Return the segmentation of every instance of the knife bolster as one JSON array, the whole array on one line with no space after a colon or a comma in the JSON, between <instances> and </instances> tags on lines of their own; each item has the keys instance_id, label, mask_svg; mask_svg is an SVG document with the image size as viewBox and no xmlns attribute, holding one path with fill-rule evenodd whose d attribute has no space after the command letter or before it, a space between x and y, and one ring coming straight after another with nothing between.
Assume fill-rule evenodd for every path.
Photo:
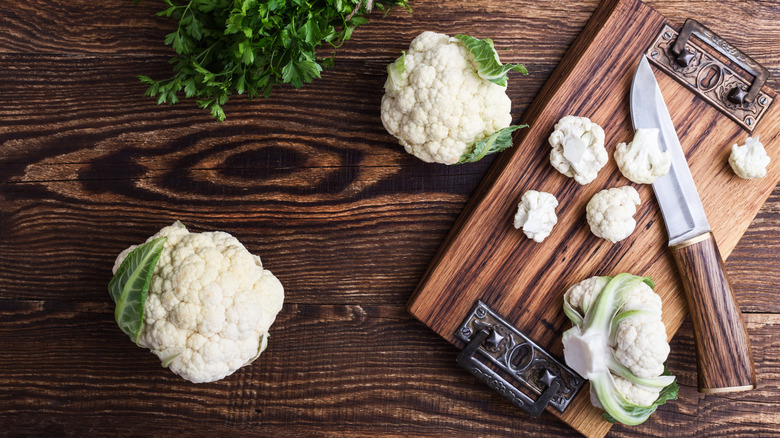
<instances>
[{"instance_id":1,"label":"knife bolster","mask_svg":"<svg viewBox=\"0 0 780 438\"><path fill-rule=\"evenodd\" d=\"M723 262L714 238L711 232L687 240L670 247L683 284L687 302L693 325L697 356L698 386L699 392L708 393L732 392L754 389L756 382L755 372L750 345L745 325L731 286L726 275Z\"/></svg>"}]
</instances>

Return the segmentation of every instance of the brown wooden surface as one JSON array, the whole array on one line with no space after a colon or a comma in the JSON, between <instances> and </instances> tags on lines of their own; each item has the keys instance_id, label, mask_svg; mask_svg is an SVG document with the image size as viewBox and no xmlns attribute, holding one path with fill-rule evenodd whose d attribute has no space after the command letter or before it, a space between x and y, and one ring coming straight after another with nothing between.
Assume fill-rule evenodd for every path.
<instances>
[{"instance_id":1,"label":"brown wooden surface","mask_svg":"<svg viewBox=\"0 0 780 438\"><path fill-rule=\"evenodd\" d=\"M721 254L711 232L673 246L671 250L682 284L689 314L693 326L696 349L698 388L700 392L709 393L735 392L755 389L756 377L750 342L739 307L727 276Z\"/></svg>"},{"instance_id":2,"label":"brown wooden surface","mask_svg":"<svg viewBox=\"0 0 780 438\"><path fill-rule=\"evenodd\" d=\"M531 126L516 137L517 146L500 157L463 211L419 285L408 307L413 315L456 346L464 346L455 334L477 299L485 303L549 351L561 352L561 333L572 325L562 312L562 294L571 284L594 275L614 275L623 271L652 277L664 302L664 321L671 338L687 314L685 295L671 254L667 247L668 237L651 186L632 184L621 175L612 159L593 182L584 186L552 169L547 138L558 120L568 114L587 117L605 128L606 146L611 156L618 141L630 142L633 131L630 118L629 89L639 57L656 38L665 20L663 16L638 0L615 0L602 3L522 120ZM732 144L748 136L737 124L683 88L677 81L662 73L656 75L691 167L710 224L724 255L728 256L780 178L780 162L771 163L766 179L746 184L728 168L727 159ZM584 220L585 206L596 191L630 184L639 191L642 203L636 214L636 232L617 244L593 236ZM518 201L527 189L553 193L558 198L558 222L550 236L541 244L528 239L511 225ZM610 425L592 405L587 391L582 391L560 417L588 437L603 437ZM780 106L771 106L753 134L765 139L770 156L780 156ZM744 337L741 350L711 353L717 357L735 355L742 358L742 365L750 362ZM728 315L725 310L713 318L729 328L728 317L739 323L739 313ZM751 380L752 370L747 366L745 379ZM724 199L739 200L724 206ZM717 381L710 375L707 380L710 385ZM609 62L593 63L600 58Z\"/></svg>"},{"instance_id":3,"label":"brown wooden surface","mask_svg":"<svg viewBox=\"0 0 780 438\"><path fill-rule=\"evenodd\" d=\"M408 314L404 306L440 244L494 158L476 164L448 167L425 164L405 154L381 128L379 107L386 66L422 29L493 37L505 61L526 63L531 75L511 78L509 89L515 120L521 117L596 8L597 0L548 1L416 2L413 16L399 10L362 28L339 51L336 67L302 90L279 89L269 100L234 99L227 106L229 121L220 125L189 103L163 108L141 97L144 89L135 75L165 76L169 51L161 43L172 23L153 15L161 6L155 2L60 0L9 0L0 4L0 296L0 436L112 436L222 433L261 436L482 436L571 435L574 430L548 413L530 420L455 364L456 350ZM106 286L115 254L178 218L196 231L219 229L234 233L284 282L287 298L262 359L221 382L193 386L160 367L156 357L134 346L115 326ZM691 325L685 322L673 342L670 363L681 383L680 400L665 405L646 423L637 427L614 426L611 436L777 436L780 419L780 302L776 296L780 277L780 191L776 188L728 259L727 270L745 314L757 368L758 390L721 396L697 394ZM662 0L648 2L677 26L692 15L767 66L772 76L768 85L780 89L780 4L768 1L698 1Z\"/></svg>"}]
</instances>

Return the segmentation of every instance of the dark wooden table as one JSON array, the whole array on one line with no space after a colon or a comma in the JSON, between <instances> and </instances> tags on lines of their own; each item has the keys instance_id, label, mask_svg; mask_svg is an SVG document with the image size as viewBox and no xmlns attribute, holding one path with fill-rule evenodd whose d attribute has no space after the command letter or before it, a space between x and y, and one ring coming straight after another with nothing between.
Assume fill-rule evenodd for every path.
<instances>
[{"instance_id":1,"label":"dark wooden table","mask_svg":"<svg viewBox=\"0 0 780 438\"><path fill-rule=\"evenodd\" d=\"M524 63L532 74L510 80L514 119L519 119L596 7L597 0L554 1L413 2L414 14L398 10L358 30L339 51L336 66L303 90L280 88L267 100L232 99L226 107L228 122L218 124L189 101L169 108L149 101L135 75L166 76L170 51L161 42L173 23L154 15L161 4L148 0L134 7L130 0L5 0L0 7L0 386L0 435L88 436L236 433L260 436L507 436L572 434L573 430L546 412L538 420L526 417L455 364L456 350L408 315L404 306L435 251L493 159L452 167L425 164L405 153L381 127L379 108L386 66L423 29L494 37L504 61ZM193 385L161 368L156 357L133 345L115 325L107 287L115 254L178 219L195 231L220 229L233 233L281 279L286 289L286 303L271 332L270 346L256 363L217 383ZM707 397L697 393L691 326L687 322L673 341L669 367L680 377L680 399L663 406L646 424L632 428L616 425L610 435L780 436L780 199L777 188L727 262L753 343L759 386L756 391ZM649 1L677 25L694 16L769 68L771 87L780 90L780 3L771 1Z\"/></svg>"}]
</instances>

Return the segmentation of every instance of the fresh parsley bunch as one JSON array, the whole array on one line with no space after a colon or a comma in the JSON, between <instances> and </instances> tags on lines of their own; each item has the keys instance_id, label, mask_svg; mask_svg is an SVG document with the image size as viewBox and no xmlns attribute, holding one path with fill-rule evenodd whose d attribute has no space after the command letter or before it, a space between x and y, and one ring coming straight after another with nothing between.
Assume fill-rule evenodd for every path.
<instances>
[{"instance_id":1,"label":"fresh parsley bunch","mask_svg":"<svg viewBox=\"0 0 780 438\"><path fill-rule=\"evenodd\" d=\"M226 120L222 106L232 94L245 94L251 99L262 94L267 98L276 85L286 83L298 88L320 76L323 67L333 67L333 56L318 58L314 51L324 42L332 46L333 51L350 38L355 28L369 21L365 17L374 6L383 11L395 5L409 6L405 0L161 0L168 7L157 14L178 20L177 30L166 36L165 45L171 45L176 54L170 62L173 66L173 76L162 80L155 80L143 75L138 78L149 86L145 95L156 97L158 104L178 102L181 91L188 98L195 98L199 107L209 110L215 119Z\"/></svg>"}]
</instances>

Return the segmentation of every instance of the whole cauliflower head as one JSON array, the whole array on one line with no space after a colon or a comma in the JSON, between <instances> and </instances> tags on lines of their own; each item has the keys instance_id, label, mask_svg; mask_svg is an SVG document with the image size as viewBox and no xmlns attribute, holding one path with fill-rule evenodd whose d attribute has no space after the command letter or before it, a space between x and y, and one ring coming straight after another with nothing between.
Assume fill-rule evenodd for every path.
<instances>
[{"instance_id":1,"label":"whole cauliflower head","mask_svg":"<svg viewBox=\"0 0 780 438\"><path fill-rule=\"evenodd\" d=\"M585 185L591 182L596 178L598 173L606 164L608 160L608 156L605 146L605 133L601 127L587 118L568 115L558 121L548 139L549 144L552 148L550 155L550 161L553 167L564 175L574 178L578 183Z\"/></svg>"},{"instance_id":2,"label":"whole cauliflower head","mask_svg":"<svg viewBox=\"0 0 780 438\"><path fill-rule=\"evenodd\" d=\"M633 140L629 143L619 143L616 148L614 156L621 173L632 182L639 184L652 184L658 178L668 173L671 165L671 157L668 151L661 151L658 140L659 130L655 128L647 129L641 128L636 130Z\"/></svg>"},{"instance_id":3,"label":"whole cauliflower head","mask_svg":"<svg viewBox=\"0 0 780 438\"><path fill-rule=\"evenodd\" d=\"M592 233L597 236L615 243L624 239L632 233L637 223L633 217L641 202L638 192L631 186L622 187L603 190L595 194L588 203L586 207L586 217Z\"/></svg>"},{"instance_id":4,"label":"whole cauliflower head","mask_svg":"<svg viewBox=\"0 0 780 438\"><path fill-rule=\"evenodd\" d=\"M511 102L505 87L484 79L478 73L478 67L473 55L461 41L443 34L427 31L414 38L407 53L388 68L389 74L381 104L381 118L384 126L389 133L397 138L406 151L424 161L448 164L456 164L473 149L475 142L485 139L498 131L509 127L511 122Z\"/></svg>"},{"instance_id":5,"label":"whole cauliflower head","mask_svg":"<svg viewBox=\"0 0 780 438\"><path fill-rule=\"evenodd\" d=\"M518 210L514 218L514 225L516 229L522 228L527 237L537 242L542 242L551 232L554 226L557 222L557 217L554 210L558 206L558 202L554 195L546 192L541 192L533 190L529 190L524 193L518 206Z\"/></svg>"},{"instance_id":6,"label":"whole cauliflower head","mask_svg":"<svg viewBox=\"0 0 780 438\"><path fill-rule=\"evenodd\" d=\"M759 140L759 136L747 138L743 147L736 144L732 145L732 151L729 157L729 163L733 170L740 178L747 179L763 178L767 173L767 167L771 160L762 144Z\"/></svg>"},{"instance_id":7,"label":"whole cauliflower head","mask_svg":"<svg viewBox=\"0 0 780 438\"><path fill-rule=\"evenodd\" d=\"M266 347L269 329L282 307L284 296L282 284L270 271L263 269L260 258L251 254L237 239L225 232L190 233L179 221L148 238L147 243L162 236L168 238L152 274L138 344L151 350L175 373L194 383L217 381L254 361ZM131 246L117 257L114 268L114 274L125 258L136 246Z\"/></svg>"}]
</instances>

